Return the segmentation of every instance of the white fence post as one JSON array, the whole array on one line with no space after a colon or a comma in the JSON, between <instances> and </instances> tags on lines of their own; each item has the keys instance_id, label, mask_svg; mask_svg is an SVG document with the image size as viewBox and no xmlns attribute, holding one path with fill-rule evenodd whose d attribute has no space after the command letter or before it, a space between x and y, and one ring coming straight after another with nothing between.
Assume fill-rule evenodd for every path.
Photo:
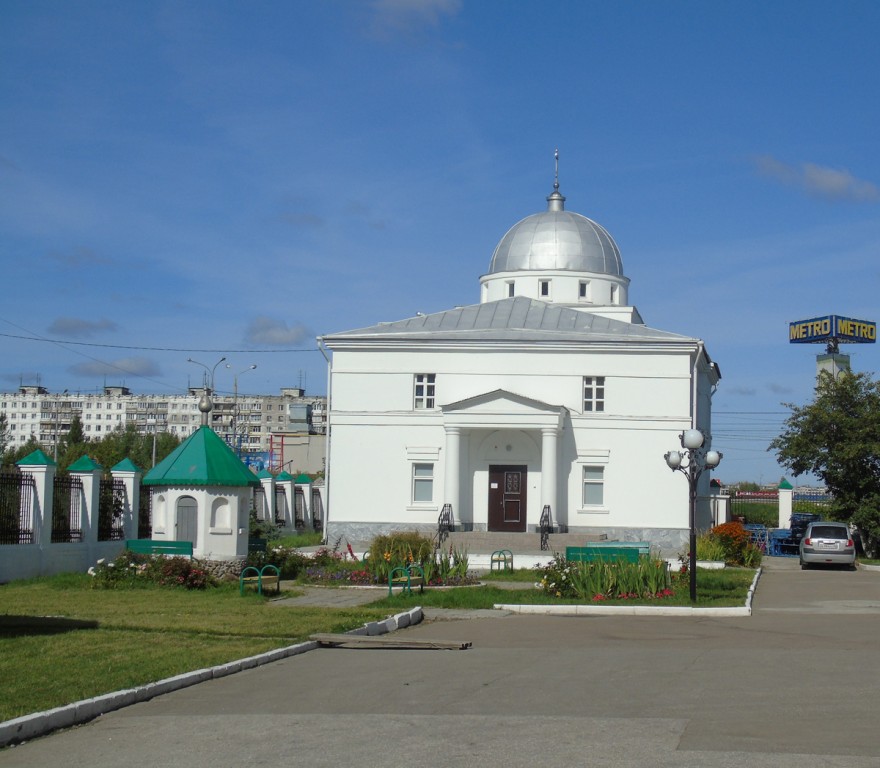
<instances>
[{"instance_id":1,"label":"white fence post","mask_svg":"<svg viewBox=\"0 0 880 768\"><path fill-rule=\"evenodd\" d=\"M111 474L114 480L120 480L124 483L125 495L123 513L123 527L125 539L138 539L141 470L128 458L111 468Z\"/></svg>"},{"instance_id":2,"label":"white fence post","mask_svg":"<svg viewBox=\"0 0 880 768\"><path fill-rule=\"evenodd\" d=\"M786 529L790 528L790 523L793 510L793 488L787 481L783 480L778 487L779 516L778 521L778 527L782 529Z\"/></svg>"}]
</instances>

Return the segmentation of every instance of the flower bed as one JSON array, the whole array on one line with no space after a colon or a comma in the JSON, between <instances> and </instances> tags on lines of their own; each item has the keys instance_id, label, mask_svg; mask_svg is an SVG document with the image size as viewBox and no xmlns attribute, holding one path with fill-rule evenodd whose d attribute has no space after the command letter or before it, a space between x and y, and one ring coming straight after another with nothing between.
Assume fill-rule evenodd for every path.
<instances>
[{"instance_id":1,"label":"flower bed","mask_svg":"<svg viewBox=\"0 0 880 768\"><path fill-rule=\"evenodd\" d=\"M570 561L558 554L548 565L539 570L540 577L535 586L553 597L599 602L609 599L660 599L671 597L674 593L671 575L666 561L659 558L640 557L638 562L618 562L612 563L601 561L592 562Z\"/></svg>"}]
</instances>

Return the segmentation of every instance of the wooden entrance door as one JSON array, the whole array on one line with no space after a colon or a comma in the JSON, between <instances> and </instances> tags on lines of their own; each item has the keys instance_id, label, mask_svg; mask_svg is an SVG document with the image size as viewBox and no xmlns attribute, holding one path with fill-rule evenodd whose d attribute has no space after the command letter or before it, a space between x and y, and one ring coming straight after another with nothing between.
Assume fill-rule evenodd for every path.
<instances>
[{"instance_id":1,"label":"wooden entrance door","mask_svg":"<svg viewBox=\"0 0 880 768\"><path fill-rule=\"evenodd\" d=\"M511 466L493 465L489 467L488 526L488 531L509 532L526 532L527 490L527 467L516 465Z\"/></svg>"},{"instance_id":2,"label":"wooden entrance door","mask_svg":"<svg viewBox=\"0 0 880 768\"><path fill-rule=\"evenodd\" d=\"M177 503L177 513L175 538L179 541L188 541L192 542L194 548L198 545L197 504L195 499L191 497L181 497Z\"/></svg>"}]
</instances>

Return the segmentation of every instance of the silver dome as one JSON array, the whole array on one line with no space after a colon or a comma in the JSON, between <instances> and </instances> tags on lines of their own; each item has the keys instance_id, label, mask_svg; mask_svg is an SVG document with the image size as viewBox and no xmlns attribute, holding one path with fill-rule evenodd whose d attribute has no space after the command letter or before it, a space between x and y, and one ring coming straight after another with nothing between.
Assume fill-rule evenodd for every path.
<instances>
[{"instance_id":1,"label":"silver dome","mask_svg":"<svg viewBox=\"0 0 880 768\"><path fill-rule=\"evenodd\" d=\"M604 274L624 277L619 248L609 233L599 224L581 215L564 211L565 198L556 190L548 198L548 210L525 218L512 227L497 244L490 263L489 273L536 270L563 270Z\"/></svg>"}]
</instances>

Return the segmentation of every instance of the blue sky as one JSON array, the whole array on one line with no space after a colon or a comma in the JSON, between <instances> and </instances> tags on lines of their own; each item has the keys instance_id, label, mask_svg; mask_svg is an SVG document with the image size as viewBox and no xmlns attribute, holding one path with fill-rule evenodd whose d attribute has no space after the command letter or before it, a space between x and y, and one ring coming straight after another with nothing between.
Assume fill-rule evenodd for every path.
<instances>
[{"instance_id":1,"label":"blue sky","mask_svg":"<svg viewBox=\"0 0 880 768\"><path fill-rule=\"evenodd\" d=\"M724 375L715 398L714 445L726 455L716 475L725 480L777 480L783 473L765 449L785 414L781 404L809 399L819 347L788 345L788 322L833 313L874 321L880 270L880 114L880 4L873 2L505 2L489 0L364 0L360 2L52 2L5 0L0 6L0 246L4 284L0 326L0 390L13 391L21 381L86 393L119 382L143 392L179 392L201 381L203 369L226 355L233 368L218 367L216 389L231 392L234 373L258 365L238 379L240 392L276 392L284 385L325 393L327 370L314 336L479 301L478 282L497 242L517 220L544 209L553 184L553 150L560 150L560 184L568 207L605 225L620 247L633 301L649 326L703 338ZM876 345L850 345L854 370L877 371Z\"/></svg>"}]
</instances>

